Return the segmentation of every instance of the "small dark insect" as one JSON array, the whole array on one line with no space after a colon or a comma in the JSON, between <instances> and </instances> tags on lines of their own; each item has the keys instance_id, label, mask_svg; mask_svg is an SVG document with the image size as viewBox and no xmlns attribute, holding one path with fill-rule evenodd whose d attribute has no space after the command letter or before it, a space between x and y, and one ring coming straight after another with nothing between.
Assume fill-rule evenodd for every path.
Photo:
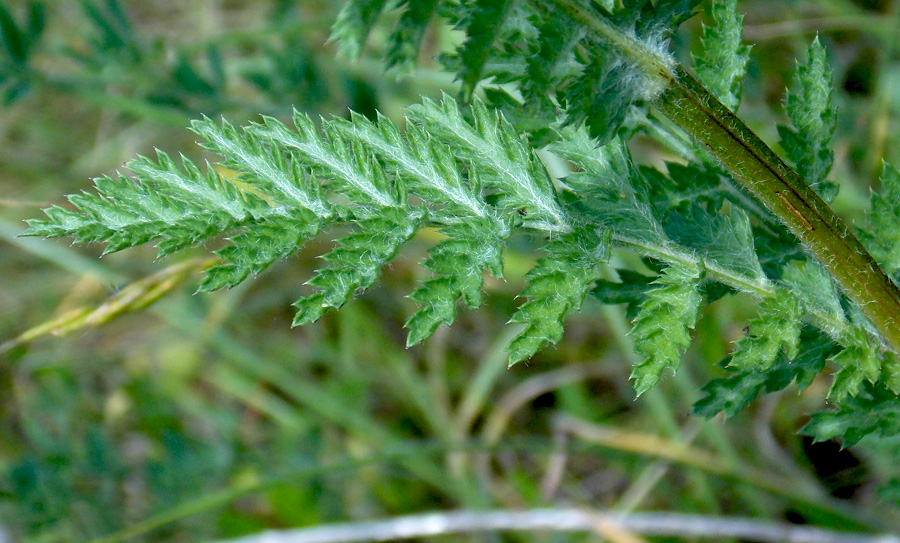
<instances>
[{"instance_id":1,"label":"small dark insect","mask_svg":"<svg viewBox=\"0 0 900 543\"><path fill-rule=\"evenodd\" d=\"M528 214L527 210L523 208L521 208L517 210L518 214L522 217L526 217Z\"/></svg>"}]
</instances>

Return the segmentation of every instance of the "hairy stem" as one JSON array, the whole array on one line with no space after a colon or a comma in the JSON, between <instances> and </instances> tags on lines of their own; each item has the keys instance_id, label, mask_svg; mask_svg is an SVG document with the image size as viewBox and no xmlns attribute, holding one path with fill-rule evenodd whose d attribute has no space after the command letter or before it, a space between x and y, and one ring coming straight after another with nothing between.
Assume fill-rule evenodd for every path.
<instances>
[{"instance_id":1,"label":"hairy stem","mask_svg":"<svg viewBox=\"0 0 900 543\"><path fill-rule=\"evenodd\" d=\"M690 74L677 64L673 66L641 43L611 24L595 11L587 9L575 0L536 0L540 3L552 5L574 21L591 29L597 38L627 58L648 77L665 89L655 104L666 116L700 144L726 168L736 182L762 203L790 229L858 306L880 334L887 346L896 352L900 352L900 288L885 274L844 222L801 178L734 114L723 105Z\"/></svg>"},{"instance_id":2,"label":"hairy stem","mask_svg":"<svg viewBox=\"0 0 900 543\"><path fill-rule=\"evenodd\" d=\"M676 70L677 77L656 103L662 111L721 162L737 182L760 201L796 235L858 306L893 350L900 352L900 290L882 270L845 223L800 177L736 116L711 95L697 80L679 66Z\"/></svg>"}]
</instances>

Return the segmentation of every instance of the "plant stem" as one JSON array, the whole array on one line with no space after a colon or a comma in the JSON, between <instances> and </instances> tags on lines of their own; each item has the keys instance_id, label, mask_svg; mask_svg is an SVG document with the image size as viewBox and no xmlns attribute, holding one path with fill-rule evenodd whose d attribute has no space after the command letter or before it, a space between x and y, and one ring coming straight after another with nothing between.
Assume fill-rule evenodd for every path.
<instances>
[{"instance_id":1,"label":"plant stem","mask_svg":"<svg viewBox=\"0 0 900 543\"><path fill-rule=\"evenodd\" d=\"M626 58L648 78L665 89L655 104L659 110L714 156L741 186L764 205L796 235L860 309L879 333L887 347L900 354L900 289L881 269L850 229L802 178L767 146L762 140L688 72L613 25L594 10L587 9L575 0L537 0L543 4L550 4L574 21L591 29L594 37Z\"/></svg>"},{"instance_id":2,"label":"plant stem","mask_svg":"<svg viewBox=\"0 0 900 543\"><path fill-rule=\"evenodd\" d=\"M711 95L694 77L679 66L675 78L656 104L666 115L718 159L740 185L760 201L796 235L870 320L890 348L900 353L900 290L882 270L848 227L805 181L777 155L735 115Z\"/></svg>"}]
</instances>

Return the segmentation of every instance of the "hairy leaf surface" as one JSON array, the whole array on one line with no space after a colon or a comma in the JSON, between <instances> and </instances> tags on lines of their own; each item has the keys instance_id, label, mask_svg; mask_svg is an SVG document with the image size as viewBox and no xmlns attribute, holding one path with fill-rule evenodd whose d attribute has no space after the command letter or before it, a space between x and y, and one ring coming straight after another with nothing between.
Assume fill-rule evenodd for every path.
<instances>
[{"instance_id":1,"label":"hairy leaf surface","mask_svg":"<svg viewBox=\"0 0 900 543\"><path fill-rule=\"evenodd\" d=\"M816 37L808 49L805 62L798 64L794 76L792 86L788 91L785 103L786 112L794 128L778 125L778 132L782 139L781 143L802 178L821 195L826 202L832 202L838 193L838 186L826 180L835 159L830 144L836 125L837 116L832 103L832 74L828 64L824 48Z\"/></svg>"},{"instance_id":2,"label":"hairy leaf surface","mask_svg":"<svg viewBox=\"0 0 900 543\"><path fill-rule=\"evenodd\" d=\"M691 339L689 330L694 328L702 298L699 291L700 268L681 265L666 268L658 279L654 282L655 288L649 291L634 322L631 334L634 339L635 350L647 358L633 369L631 378L635 380L635 388L638 395L642 394L654 386L666 369L676 370L680 363L682 354L690 344Z\"/></svg>"},{"instance_id":3,"label":"hairy leaf surface","mask_svg":"<svg viewBox=\"0 0 900 543\"><path fill-rule=\"evenodd\" d=\"M900 270L900 170L885 162L881 175L879 190L872 193L871 200L871 209L867 216L867 228L860 230L860 237L872 255L888 273L895 274Z\"/></svg>"},{"instance_id":4,"label":"hairy leaf surface","mask_svg":"<svg viewBox=\"0 0 900 543\"><path fill-rule=\"evenodd\" d=\"M743 15L737 13L737 0L714 0L707 8L714 24L708 27L704 25L702 34L703 54L695 58L698 77L708 90L726 106L733 111L737 110L741 98L742 80L746 73L746 66L749 60L750 47L742 44Z\"/></svg>"},{"instance_id":5,"label":"hairy leaf surface","mask_svg":"<svg viewBox=\"0 0 900 543\"><path fill-rule=\"evenodd\" d=\"M765 371L771 368L780 354L784 353L788 361L793 360L798 354L801 326L801 307L794 294L785 289L778 288L773 295L763 300L760 306L759 315L750 322L748 335L738 341L732 354L731 365L741 369L756 369Z\"/></svg>"},{"instance_id":6,"label":"hairy leaf surface","mask_svg":"<svg viewBox=\"0 0 900 543\"><path fill-rule=\"evenodd\" d=\"M580 308L588 291L599 275L599 265L609 258L609 241L602 239L591 230L585 229L556 238L543 247L545 255L526 276L527 285L519 295L528 298L509 322L525 324L523 331L512 340L507 347L510 365L530 357L548 343L557 343L563 336L563 321L568 311Z\"/></svg>"}]
</instances>

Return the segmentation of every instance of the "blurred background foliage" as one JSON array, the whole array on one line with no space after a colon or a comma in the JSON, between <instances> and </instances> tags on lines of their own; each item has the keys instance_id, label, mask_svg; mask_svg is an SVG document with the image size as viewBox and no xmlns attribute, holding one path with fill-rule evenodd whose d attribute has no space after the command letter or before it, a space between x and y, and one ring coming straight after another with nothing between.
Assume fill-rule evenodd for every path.
<instances>
[{"instance_id":1,"label":"blurred background foliage","mask_svg":"<svg viewBox=\"0 0 900 543\"><path fill-rule=\"evenodd\" d=\"M752 299L727 297L713 304L696 327L699 338L678 375L636 401L626 377L634 360L629 344L626 306L604 306L592 299L569 323L564 342L507 372L503 351L522 276L536 257L525 239L506 258L506 282L488 281L488 302L421 346L405 350L401 325L413 306L404 297L425 273L415 263L436 240L421 235L375 289L312 326L292 330L290 306L324 244L313 244L259 278L230 291L192 297L199 260L155 262L152 248L108 256L54 242L17 238L25 219L138 154L151 154L154 148L204 159L186 125L200 114L243 122L262 113L287 119L292 107L320 115L381 112L397 120L406 105L459 87L433 60L458 33L434 24L413 73L389 72L365 55L354 64L337 58L327 36L340 4L326 1L120 0L47 1L0 0L0 277L0 486L0 522L7 537L20 541L201 541L279 528L436 509L540 506L563 503L588 507L747 515L841 528L897 530L899 496L878 491L900 475L900 441L869 438L850 450L796 435L808 412L820 408L829 382L816 382L803 393L774 393L726 423L689 415L703 383L724 373L717 365L752 314ZM833 62L840 115L834 177L843 188L836 207L851 219L862 210L883 158L900 163L900 0L767 1L751 0L739 5L746 14L746 39L754 45L741 115L762 135L773 142L784 90L796 58L817 31ZM681 59L696 49L702 16L682 27L673 45ZM651 163L669 159L648 140L635 139L635 157ZM378 51L385 38L376 28L367 47Z\"/></svg>"}]
</instances>

